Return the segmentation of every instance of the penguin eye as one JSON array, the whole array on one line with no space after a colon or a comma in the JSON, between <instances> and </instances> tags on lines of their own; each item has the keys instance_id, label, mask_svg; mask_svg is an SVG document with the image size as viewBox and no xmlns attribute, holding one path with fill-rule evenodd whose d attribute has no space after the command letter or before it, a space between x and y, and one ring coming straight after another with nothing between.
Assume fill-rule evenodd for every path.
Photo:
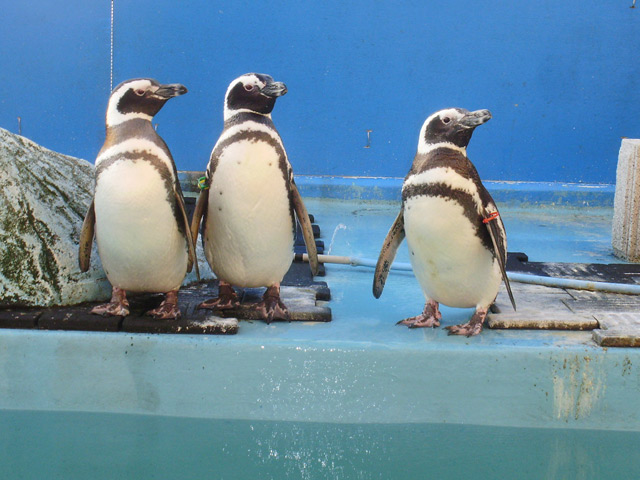
<instances>
[{"instance_id":1,"label":"penguin eye","mask_svg":"<svg viewBox=\"0 0 640 480\"><path fill-rule=\"evenodd\" d=\"M249 84L248 85L244 85L245 90L249 92L253 91L254 87L253 85Z\"/></svg>"},{"instance_id":2,"label":"penguin eye","mask_svg":"<svg viewBox=\"0 0 640 480\"><path fill-rule=\"evenodd\" d=\"M444 124L446 124L450 123L451 119L448 117L444 117L442 120Z\"/></svg>"},{"instance_id":3,"label":"penguin eye","mask_svg":"<svg viewBox=\"0 0 640 480\"><path fill-rule=\"evenodd\" d=\"M143 96L144 95L146 91L143 89L139 89L141 88L134 90L135 94L139 96Z\"/></svg>"}]
</instances>

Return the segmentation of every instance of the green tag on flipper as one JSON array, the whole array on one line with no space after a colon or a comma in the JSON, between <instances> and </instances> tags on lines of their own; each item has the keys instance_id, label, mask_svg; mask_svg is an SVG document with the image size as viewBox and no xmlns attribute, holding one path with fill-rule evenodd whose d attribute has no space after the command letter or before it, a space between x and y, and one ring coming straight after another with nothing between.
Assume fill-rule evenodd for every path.
<instances>
[{"instance_id":1,"label":"green tag on flipper","mask_svg":"<svg viewBox=\"0 0 640 480\"><path fill-rule=\"evenodd\" d=\"M209 185L207 181L207 177L205 176L199 178L197 184L199 189L201 190L205 190L209 188Z\"/></svg>"}]
</instances>

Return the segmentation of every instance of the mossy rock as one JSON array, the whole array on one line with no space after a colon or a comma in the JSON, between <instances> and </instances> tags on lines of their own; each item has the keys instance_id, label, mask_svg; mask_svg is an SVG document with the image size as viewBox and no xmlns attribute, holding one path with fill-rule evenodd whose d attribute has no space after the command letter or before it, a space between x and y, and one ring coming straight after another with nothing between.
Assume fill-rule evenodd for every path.
<instances>
[{"instance_id":1,"label":"mossy rock","mask_svg":"<svg viewBox=\"0 0 640 480\"><path fill-rule=\"evenodd\" d=\"M94 178L94 166L87 161L60 154L44 148L25 138L0 129L0 306L39 306L68 305L82 302L108 298L110 289L94 249L90 271L84 274L79 271L77 259L79 235L84 216L92 197Z\"/></svg>"}]
</instances>

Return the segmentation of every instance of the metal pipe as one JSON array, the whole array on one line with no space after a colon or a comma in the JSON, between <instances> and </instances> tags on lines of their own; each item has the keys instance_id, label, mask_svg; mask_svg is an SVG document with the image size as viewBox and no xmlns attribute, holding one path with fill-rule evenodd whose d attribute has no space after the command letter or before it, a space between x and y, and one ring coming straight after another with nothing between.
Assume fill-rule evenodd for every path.
<instances>
[{"instance_id":1,"label":"metal pipe","mask_svg":"<svg viewBox=\"0 0 640 480\"><path fill-rule=\"evenodd\" d=\"M627 284L591 281L542 276L515 272L506 272L509 280L515 282L539 285L557 288L563 288L634 295L640 295L640 285L634 284ZM368 267L375 268L378 261L371 259L332 255L318 255L318 259L320 263L326 263ZM412 271L411 263L395 262L390 267L391 270L403 271ZM296 260L308 261L308 254L295 254Z\"/></svg>"}]
</instances>

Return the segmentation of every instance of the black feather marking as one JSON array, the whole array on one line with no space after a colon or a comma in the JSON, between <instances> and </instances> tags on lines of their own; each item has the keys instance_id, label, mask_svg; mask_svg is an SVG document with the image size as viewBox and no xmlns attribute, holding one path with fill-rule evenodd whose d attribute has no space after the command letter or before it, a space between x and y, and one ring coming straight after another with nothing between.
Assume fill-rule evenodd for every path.
<instances>
[{"instance_id":1,"label":"black feather marking","mask_svg":"<svg viewBox=\"0 0 640 480\"><path fill-rule=\"evenodd\" d=\"M489 233L482 222L482 217L479 213L476 204L472 195L466 192L454 188L442 182L435 182L433 183L410 185L403 188L402 195L403 206L409 198L421 196L436 197L455 202L461 206L465 216L473 226L475 230L475 234L481 241L484 247L489 251L493 251L493 245Z\"/></svg>"},{"instance_id":2,"label":"black feather marking","mask_svg":"<svg viewBox=\"0 0 640 480\"><path fill-rule=\"evenodd\" d=\"M179 230L185 236L185 229L174 195L174 189L182 197L182 192L179 185L175 186L177 182L177 178L173 176L166 164L157 156L147 152L132 150L134 151L121 152L101 160L96 170L96 181L98 181L101 174L117 162L123 160L136 162L141 161L150 163L156 169L164 183L165 188L167 195L167 201L171 207Z\"/></svg>"},{"instance_id":3,"label":"black feather marking","mask_svg":"<svg viewBox=\"0 0 640 480\"><path fill-rule=\"evenodd\" d=\"M275 150L278 157L278 164L286 184L289 185L290 172L290 168L284 148L283 148L276 130L273 134L268 132L252 130L242 130L223 140L217 143L211 155L208 171L208 177L211 178L216 170L219 158L225 148L234 143L240 141L258 142L259 141L265 142Z\"/></svg>"},{"instance_id":4,"label":"black feather marking","mask_svg":"<svg viewBox=\"0 0 640 480\"><path fill-rule=\"evenodd\" d=\"M251 92L246 91L242 81L238 81L230 90L226 98L226 104L228 109L232 111L234 110L245 109L262 114L267 114L271 113L275 105L276 99L278 97L273 97L262 94L259 90L254 88Z\"/></svg>"}]
</instances>

